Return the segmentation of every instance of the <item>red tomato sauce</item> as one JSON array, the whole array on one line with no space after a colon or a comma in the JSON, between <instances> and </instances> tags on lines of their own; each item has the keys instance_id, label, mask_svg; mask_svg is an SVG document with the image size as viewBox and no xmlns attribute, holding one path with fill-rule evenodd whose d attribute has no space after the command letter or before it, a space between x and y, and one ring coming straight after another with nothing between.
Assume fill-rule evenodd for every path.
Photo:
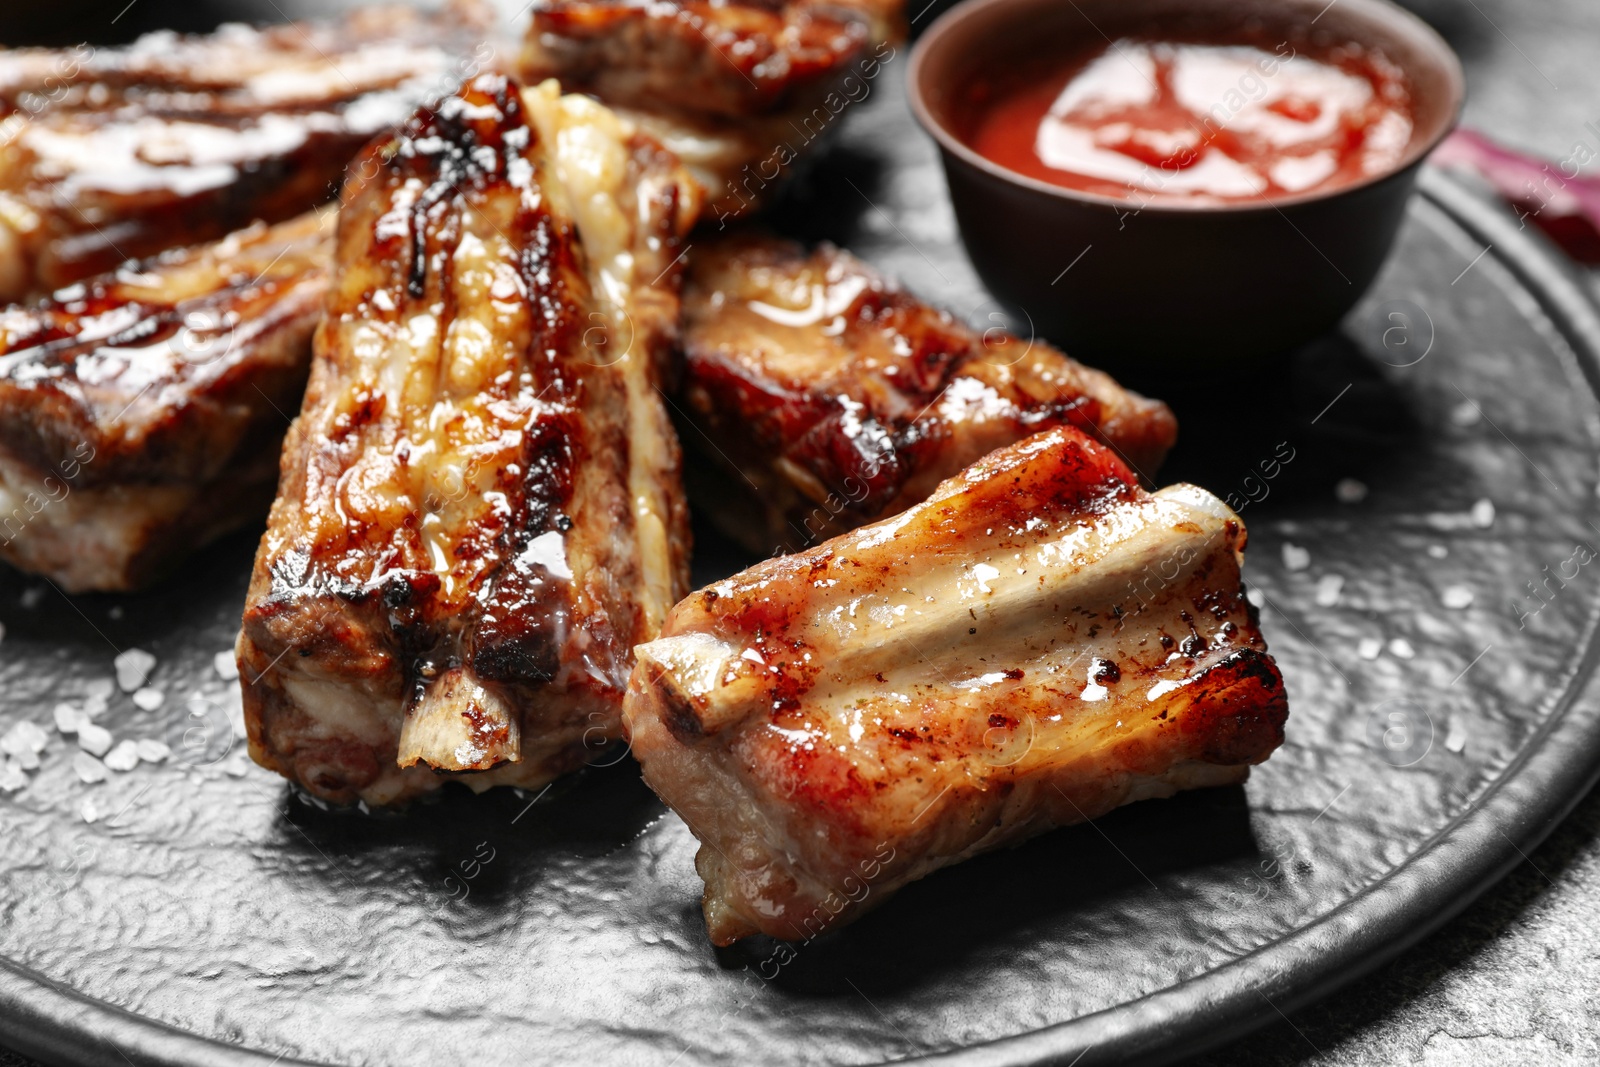
<instances>
[{"instance_id":1,"label":"red tomato sauce","mask_svg":"<svg viewBox=\"0 0 1600 1067\"><path fill-rule=\"evenodd\" d=\"M1089 54L1030 69L1027 76L972 88L966 142L991 161L1030 177L1077 190L1144 201L1225 202L1275 198L1357 182L1392 169L1408 148L1414 125L1408 88L1399 70L1382 55L1350 46L1311 55L1287 42L1264 48L1251 44L1162 41L1124 38Z\"/></svg>"}]
</instances>

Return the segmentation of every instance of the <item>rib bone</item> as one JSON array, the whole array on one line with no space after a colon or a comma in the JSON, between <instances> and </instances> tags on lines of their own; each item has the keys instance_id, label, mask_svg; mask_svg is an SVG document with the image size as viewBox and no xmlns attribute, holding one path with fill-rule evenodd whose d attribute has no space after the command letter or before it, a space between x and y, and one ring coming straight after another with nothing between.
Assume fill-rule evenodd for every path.
<instances>
[{"instance_id":1,"label":"rib bone","mask_svg":"<svg viewBox=\"0 0 1600 1067\"><path fill-rule=\"evenodd\" d=\"M641 647L623 715L646 779L700 837L706 916L719 945L756 932L793 940L847 920L936 868L1134 800L1240 781L1281 742L1287 700L1239 580L1245 532L1236 515L1207 492L1186 484L1147 494L1120 460L1078 431L1063 426L992 453L904 513L799 554L773 559L689 597L671 612L660 638Z\"/></svg>"}]
</instances>

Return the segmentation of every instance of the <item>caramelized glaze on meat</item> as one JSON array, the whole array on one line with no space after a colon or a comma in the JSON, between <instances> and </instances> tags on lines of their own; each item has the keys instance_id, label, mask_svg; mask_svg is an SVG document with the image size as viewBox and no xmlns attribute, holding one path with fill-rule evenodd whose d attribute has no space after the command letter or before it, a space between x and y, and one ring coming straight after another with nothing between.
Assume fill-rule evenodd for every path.
<instances>
[{"instance_id":1,"label":"caramelized glaze on meat","mask_svg":"<svg viewBox=\"0 0 1600 1067\"><path fill-rule=\"evenodd\" d=\"M1246 536L1236 515L1205 491L1184 484L1148 494L1115 455L1074 429L1063 426L995 452L944 484L924 504L803 553L770 560L690 596L672 611L659 639L640 647L623 715L646 780L685 820L702 843L697 857L710 936L719 946L757 932L783 939L808 939L877 905L906 883L952 863L1136 800L1242 780L1283 741L1285 690L1242 590L1239 567Z\"/></svg>"},{"instance_id":2,"label":"caramelized glaze on meat","mask_svg":"<svg viewBox=\"0 0 1600 1067\"><path fill-rule=\"evenodd\" d=\"M694 247L685 295L685 406L693 427L683 435L717 470L690 471L690 491L707 501L707 513L754 551L794 551L870 520L890 515L925 498L938 483L991 450L1052 426L1074 425L1107 443L1148 480L1176 439L1176 422L1167 406L1124 390L1106 374L1078 364L1047 344L994 330L983 333L924 303L846 252L825 244L810 255L794 243L757 233L744 233Z\"/></svg>"},{"instance_id":3,"label":"caramelized glaze on meat","mask_svg":"<svg viewBox=\"0 0 1600 1067\"><path fill-rule=\"evenodd\" d=\"M265 514L275 480L277 448L307 377L313 335L327 288L332 212L272 226L255 225L210 246L167 254L58 291L49 299L0 311L0 554L15 565L44 574L68 591L123 590L149 583L196 545Z\"/></svg>"},{"instance_id":4,"label":"caramelized glaze on meat","mask_svg":"<svg viewBox=\"0 0 1600 1067\"><path fill-rule=\"evenodd\" d=\"M818 99L836 75L864 50L872 28L867 20L846 5L804 0L775 3L684 0L543 0L536 4L523 58L525 71L559 77L567 87L593 93L613 105L687 114L743 118L784 110Z\"/></svg>"},{"instance_id":5,"label":"caramelized glaze on meat","mask_svg":"<svg viewBox=\"0 0 1600 1067\"><path fill-rule=\"evenodd\" d=\"M158 32L122 49L0 52L0 299L14 299L112 269L124 260L216 238L259 219L279 222L334 198L347 163L374 136L401 123L423 100L447 93L470 67L488 62L486 12L473 0L430 15L402 7L364 9L333 22L300 23L258 30L232 25L200 38Z\"/></svg>"},{"instance_id":6,"label":"caramelized glaze on meat","mask_svg":"<svg viewBox=\"0 0 1600 1067\"><path fill-rule=\"evenodd\" d=\"M620 733L620 702L637 642L649 639L686 585L687 534L676 441L656 389L677 322L680 240L699 208L675 159L602 106L547 83L522 93L505 78L485 75L356 164L341 213L334 281L304 407L286 443L279 492L257 559L238 648L253 758L332 801L386 804L435 788L451 774L475 787L540 784L590 758Z\"/></svg>"},{"instance_id":7,"label":"caramelized glaze on meat","mask_svg":"<svg viewBox=\"0 0 1600 1067\"><path fill-rule=\"evenodd\" d=\"M521 71L530 79L553 77L626 113L680 156L705 191L709 214L723 221L755 211L793 173L795 161L834 128L836 118L851 104L862 99L904 35L903 0L544 0L537 0L521 59Z\"/></svg>"}]
</instances>

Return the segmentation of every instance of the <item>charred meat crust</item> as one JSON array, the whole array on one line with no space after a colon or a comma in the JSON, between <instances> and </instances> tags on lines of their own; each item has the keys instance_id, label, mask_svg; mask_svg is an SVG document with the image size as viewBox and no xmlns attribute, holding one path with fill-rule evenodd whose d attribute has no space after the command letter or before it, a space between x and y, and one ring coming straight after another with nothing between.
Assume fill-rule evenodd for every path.
<instances>
[{"instance_id":1,"label":"charred meat crust","mask_svg":"<svg viewBox=\"0 0 1600 1067\"><path fill-rule=\"evenodd\" d=\"M21 568L44 574L68 591L136 589L162 576L191 549L264 514L272 496L277 450L307 377L313 335L327 288L331 219L311 215L271 227L256 225L215 244L126 266L116 273L61 290L44 300L0 311L0 555Z\"/></svg>"},{"instance_id":2,"label":"charred meat crust","mask_svg":"<svg viewBox=\"0 0 1600 1067\"><path fill-rule=\"evenodd\" d=\"M567 86L591 92L612 105L703 116L746 118L804 106L820 97L864 50L873 31L869 20L846 4L799 0L780 3L713 3L702 0L672 0L664 3L633 0L545 0L535 5L523 62L527 76L556 76Z\"/></svg>"},{"instance_id":3,"label":"charred meat crust","mask_svg":"<svg viewBox=\"0 0 1600 1067\"><path fill-rule=\"evenodd\" d=\"M11 130L0 144L0 298L14 299L114 269L123 260L218 238L257 220L282 221L335 197L347 163L374 136L401 123L428 95L445 93L463 73L493 55L481 44L490 25L486 7L472 0L431 15L403 7L366 9L334 21L300 23L259 30L233 25L201 38L158 33L122 49L0 52L0 130Z\"/></svg>"},{"instance_id":4,"label":"charred meat crust","mask_svg":"<svg viewBox=\"0 0 1600 1067\"><path fill-rule=\"evenodd\" d=\"M1058 427L992 453L907 511L804 552L767 561L688 597L671 613L659 639L639 648L624 721L646 780L698 835L708 928L718 945L755 933L797 940L850 920L936 868L1135 800L1239 781L1282 742L1288 699L1239 581L1243 526L1217 498L1187 485L1147 493L1116 455L1072 427Z\"/></svg>"},{"instance_id":5,"label":"charred meat crust","mask_svg":"<svg viewBox=\"0 0 1600 1067\"><path fill-rule=\"evenodd\" d=\"M649 638L686 584L687 535L676 448L657 390L676 319L677 258L692 211L674 161L591 100L559 96L553 83L523 92L509 79L485 74L353 165L340 218L334 282L305 404L286 444L278 498L255 566L239 647L254 757L330 800L390 803L439 786L440 772L482 768L468 784L537 784L580 764L620 733L619 708L635 642Z\"/></svg>"},{"instance_id":6,"label":"charred meat crust","mask_svg":"<svg viewBox=\"0 0 1600 1067\"><path fill-rule=\"evenodd\" d=\"M309 341L327 292L332 217L310 215L273 227L255 225L211 246L165 255L59 291L45 300L0 311L0 447L23 462L50 469L86 446L94 456L74 481L81 486L134 482L189 484L212 480L242 451L271 452L288 424L284 412L295 408L309 368Z\"/></svg>"},{"instance_id":7,"label":"charred meat crust","mask_svg":"<svg viewBox=\"0 0 1600 1067\"><path fill-rule=\"evenodd\" d=\"M729 531L757 551L793 550L902 509L924 498L941 481L991 450L1053 426L1072 425L1104 441L1148 480L1176 439L1176 422L1167 406L1124 390L1107 375L1076 363L1042 341L1018 338L997 330L981 333L921 301L846 252L825 244L809 255L799 245L752 230L696 248L685 293L685 407L694 427L683 435L729 474L713 480L721 488L755 487L765 519ZM739 513L719 504L712 514Z\"/></svg>"},{"instance_id":8,"label":"charred meat crust","mask_svg":"<svg viewBox=\"0 0 1600 1067\"><path fill-rule=\"evenodd\" d=\"M842 110L859 99L906 35L902 0L736 0L730 3L683 0L541 0L535 6L519 65L526 79L558 78L564 86L591 94L629 117L677 153L707 197L707 215L723 223L761 209L804 164L801 160L831 133Z\"/></svg>"}]
</instances>

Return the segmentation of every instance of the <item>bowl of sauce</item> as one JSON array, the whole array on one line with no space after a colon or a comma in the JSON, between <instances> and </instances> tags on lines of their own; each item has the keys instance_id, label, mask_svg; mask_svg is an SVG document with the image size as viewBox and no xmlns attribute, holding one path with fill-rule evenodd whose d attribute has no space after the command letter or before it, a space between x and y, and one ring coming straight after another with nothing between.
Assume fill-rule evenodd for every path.
<instances>
[{"instance_id":1,"label":"bowl of sauce","mask_svg":"<svg viewBox=\"0 0 1600 1067\"><path fill-rule=\"evenodd\" d=\"M1182 361L1201 353L1261 356L1287 351L1333 327L1369 287L1393 244L1420 162L1454 124L1463 97L1461 67L1446 43L1423 22L1385 0L1076 0L969 0L941 16L916 44L909 71L912 109L939 146L964 243L987 287L1036 329L1078 353L1109 363Z\"/></svg>"}]
</instances>

